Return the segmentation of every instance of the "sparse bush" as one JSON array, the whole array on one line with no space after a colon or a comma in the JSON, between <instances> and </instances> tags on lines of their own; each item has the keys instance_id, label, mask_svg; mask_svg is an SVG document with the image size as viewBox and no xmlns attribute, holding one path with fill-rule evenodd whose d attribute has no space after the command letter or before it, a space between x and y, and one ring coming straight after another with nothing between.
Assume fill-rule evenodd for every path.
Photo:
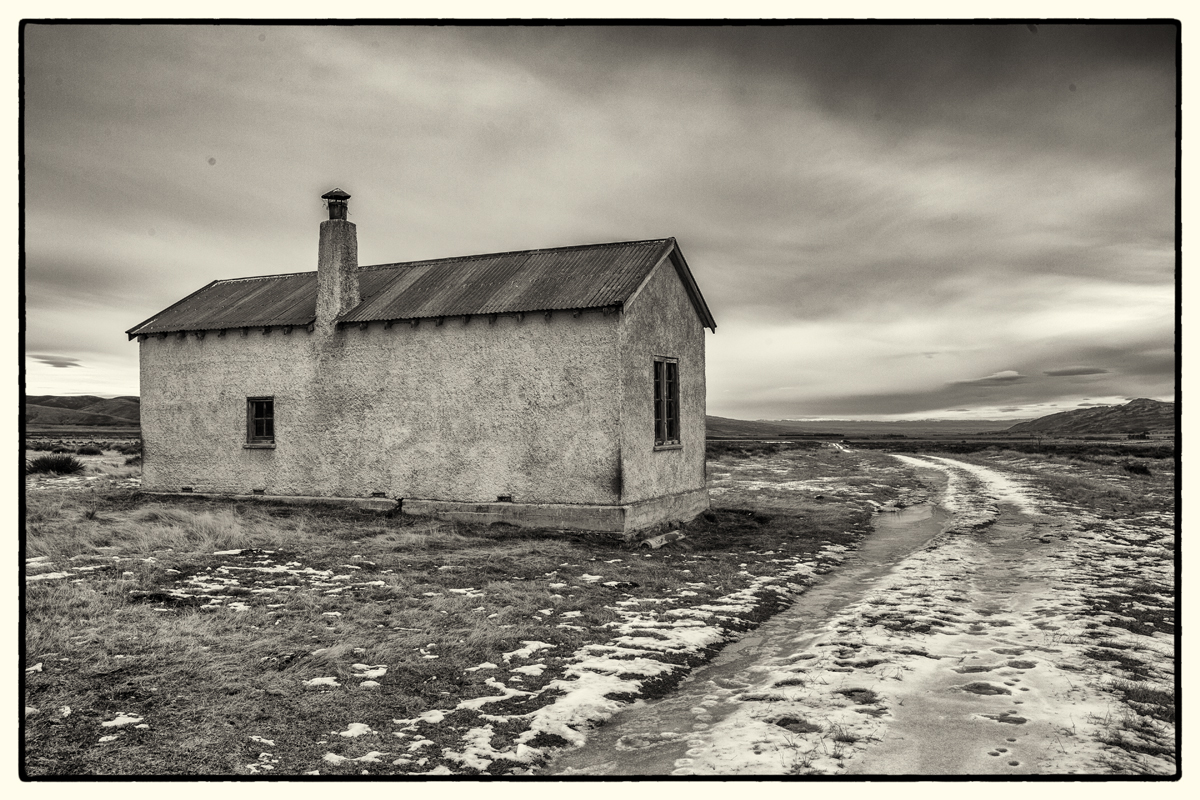
<instances>
[{"instance_id":1,"label":"sparse bush","mask_svg":"<svg viewBox=\"0 0 1200 800\"><path fill-rule=\"evenodd\" d=\"M89 444L78 447L75 452L76 455L89 455L93 456L98 455L103 455L103 450L99 447L93 444Z\"/></svg>"},{"instance_id":2,"label":"sparse bush","mask_svg":"<svg viewBox=\"0 0 1200 800\"><path fill-rule=\"evenodd\" d=\"M1134 461L1126 461L1121 464L1121 466L1124 470L1132 474L1150 476L1151 472L1149 468L1144 462Z\"/></svg>"},{"instance_id":3,"label":"sparse bush","mask_svg":"<svg viewBox=\"0 0 1200 800\"><path fill-rule=\"evenodd\" d=\"M773 455L782 451L797 450L812 450L820 448L824 442L816 440L779 442L774 441L727 440L714 439L706 441L706 455L709 459L726 455L740 459L758 455Z\"/></svg>"},{"instance_id":4,"label":"sparse bush","mask_svg":"<svg viewBox=\"0 0 1200 800\"><path fill-rule=\"evenodd\" d=\"M142 451L142 445L141 441L137 441L133 442L114 445L113 449L120 454L129 456L140 455Z\"/></svg>"},{"instance_id":5,"label":"sparse bush","mask_svg":"<svg viewBox=\"0 0 1200 800\"><path fill-rule=\"evenodd\" d=\"M84 470L84 464L77 459L69 455L59 454L52 454L37 457L28 463L26 470L28 474L51 474L68 475L80 473Z\"/></svg>"},{"instance_id":6,"label":"sparse bush","mask_svg":"<svg viewBox=\"0 0 1200 800\"><path fill-rule=\"evenodd\" d=\"M870 689L860 688L848 688L838 690L834 693L844 696L856 704L861 705L867 705L875 703L879 701L879 695Z\"/></svg>"},{"instance_id":7,"label":"sparse bush","mask_svg":"<svg viewBox=\"0 0 1200 800\"><path fill-rule=\"evenodd\" d=\"M775 724L794 733L816 733L822 730L820 726L801 716L793 716L787 715L771 721Z\"/></svg>"}]
</instances>

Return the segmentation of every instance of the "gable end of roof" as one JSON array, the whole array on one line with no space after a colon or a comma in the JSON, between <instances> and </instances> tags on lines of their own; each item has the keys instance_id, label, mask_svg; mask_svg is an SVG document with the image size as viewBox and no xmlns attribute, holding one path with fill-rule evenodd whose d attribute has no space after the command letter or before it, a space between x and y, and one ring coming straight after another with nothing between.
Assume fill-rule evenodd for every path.
<instances>
[{"instance_id":1,"label":"gable end of roof","mask_svg":"<svg viewBox=\"0 0 1200 800\"><path fill-rule=\"evenodd\" d=\"M689 297L704 326L715 333L716 329L716 323L676 241L671 238L672 248L668 255L680 279L683 283Z\"/></svg>"}]
</instances>

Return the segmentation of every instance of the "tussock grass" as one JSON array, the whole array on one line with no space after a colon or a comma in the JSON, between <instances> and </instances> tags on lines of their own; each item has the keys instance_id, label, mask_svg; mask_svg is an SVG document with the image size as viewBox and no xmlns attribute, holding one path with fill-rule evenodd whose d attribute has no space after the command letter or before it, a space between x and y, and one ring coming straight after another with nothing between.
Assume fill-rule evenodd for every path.
<instances>
[{"instance_id":1,"label":"tussock grass","mask_svg":"<svg viewBox=\"0 0 1200 800\"><path fill-rule=\"evenodd\" d=\"M728 456L733 458L742 459L758 456L775 454L782 451L801 450L815 450L821 447L823 443L816 441L773 442L707 440L706 445L706 457L710 459L722 456Z\"/></svg>"},{"instance_id":2,"label":"tussock grass","mask_svg":"<svg viewBox=\"0 0 1200 800\"><path fill-rule=\"evenodd\" d=\"M128 459L122 464L114 462L94 462L86 465L87 471L92 474L118 479L137 477L141 475L140 456L134 464L130 464Z\"/></svg>"},{"instance_id":3,"label":"tussock grass","mask_svg":"<svg viewBox=\"0 0 1200 800\"><path fill-rule=\"evenodd\" d=\"M1132 705L1139 713L1144 714L1164 723L1175 725L1177 712L1176 697L1173 687L1155 685L1133 681L1117 679L1112 682L1111 688L1121 694L1126 703Z\"/></svg>"},{"instance_id":4,"label":"tussock grass","mask_svg":"<svg viewBox=\"0 0 1200 800\"><path fill-rule=\"evenodd\" d=\"M27 583L27 656L45 669L27 676L25 702L40 711L26 723L26 768L32 775L244 774L262 749L249 735L276 740L276 776L329 768L321 759L327 751L357 756L369 749L400 751L396 742L343 740L332 734L353 721L390 732L392 718L410 718L431 709L453 708L459 700L496 695L489 676L530 692L561 676L570 656L583 645L609 641L622 600L668 599L640 607L657 611L707 602L781 569L781 559L808 557L827 544L852 544L867 527L867 515L858 505L828 504L810 516L793 509L719 509L685 527L685 539L651 553L617 537L450 523L329 506L299 506L180 497L169 501L112 487L101 477L95 491L41 490L28 494L26 557L47 556L45 570L71 571L76 577ZM117 741L97 747L100 723L122 713L144 715L150 730L123 729ZM485 722L463 711L459 721L422 731L456 747L462 730ZM535 700L516 699L482 709L492 713L524 713L552 700L553 692ZM388 665L377 687L363 687L355 664ZM553 644L530 659L503 660L528 640ZM199 599L171 592L237 579ZM511 668L533 662L547 665L541 676L512 673ZM771 599L745 621L747 627L774 612ZM440 763L441 741L428 749L425 771ZM338 688L309 687L307 680L336 677ZM212 593L229 595L218 607L205 608ZM255 572L289 563L297 573ZM74 711L54 724L55 710L68 704ZM499 669L468 670L487 661Z\"/></svg>"},{"instance_id":5,"label":"tussock grass","mask_svg":"<svg viewBox=\"0 0 1200 800\"><path fill-rule=\"evenodd\" d=\"M27 474L45 474L68 475L83 473L85 465L81 461L66 454L51 454L37 457L28 462L25 470Z\"/></svg>"}]
</instances>

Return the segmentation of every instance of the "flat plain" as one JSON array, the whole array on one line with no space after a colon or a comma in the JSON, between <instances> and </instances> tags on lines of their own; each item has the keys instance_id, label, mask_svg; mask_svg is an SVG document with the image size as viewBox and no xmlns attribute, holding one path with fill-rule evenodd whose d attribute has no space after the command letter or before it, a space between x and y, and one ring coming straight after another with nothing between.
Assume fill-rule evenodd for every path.
<instances>
[{"instance_id":1,"label":"flat plain","mask_svg":"<svg viewBox=\"0 0 1200 800\"><path fill-rule=\"evenodd\" d=\"M600 735L642 707L658 708L694 690L706 668L759 635L763 651L733 684L701 693L683 728L614 740L617 753L661 753L650 774L1172 774L1175 768L1174 621L1174 461L1168 458L1023 453L991 447L972 454L903 453L810 443L709 445L710 511L682 528L684 538L658 549L608 536L467 525L342 508L151 497L138 492L137 467L112 450L89 457L83 475L26 477L25 774L32 777L95 775L494 775L565 774L562 757L576 758L575 774L612 774ZM803 619L802 603L867 553L868 538L890 535L876 521L937 502L946 518L939 535L872 577L862 591ZM957 755L936 759L930 717L950 713L960 718Z\"/></svg>"}]
</instances>

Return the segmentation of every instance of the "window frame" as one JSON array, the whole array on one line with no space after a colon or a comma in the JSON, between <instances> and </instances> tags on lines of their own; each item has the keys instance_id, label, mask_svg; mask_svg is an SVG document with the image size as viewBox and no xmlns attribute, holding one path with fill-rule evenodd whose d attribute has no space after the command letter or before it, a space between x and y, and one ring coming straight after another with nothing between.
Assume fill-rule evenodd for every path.
<instances>
[{"instance_id":1,"label":"window frame","mask_svg":"<svg viewBox=\"0 0 1200 800\"><path fill-rule=\"evenodd\" d=\"M246 438L244 446L248 448L275 448L275 421L274 396L251 396L246 398ZM269 433L256 434L256 423L259 419L269 423ZM256 415L256 411L262 404L269 404L266 410L268 414Z\"/></svg>"},{"instance_id":2,"label":"window frame","mask_svg":"<svg viewBox=\"0 0 1200 800\"><path fill-rule=\"evenodd\" d=\"M654 449L678 449L682 448L681 435L679 370L679 358L664 356L654 356L652 362L651 379L652 385L654 429Z\"/></svg>"}]
</instances>

